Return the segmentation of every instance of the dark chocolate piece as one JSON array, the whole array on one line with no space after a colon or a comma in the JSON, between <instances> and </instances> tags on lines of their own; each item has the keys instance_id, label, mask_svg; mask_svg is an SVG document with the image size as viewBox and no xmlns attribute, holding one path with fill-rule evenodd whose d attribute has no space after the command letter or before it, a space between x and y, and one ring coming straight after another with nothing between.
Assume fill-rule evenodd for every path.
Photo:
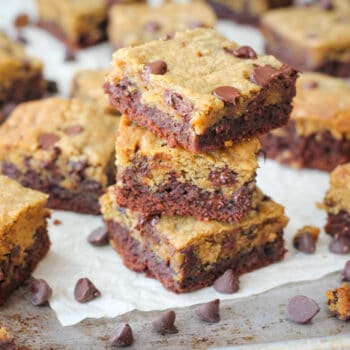
<instances>
[{"instance_id":1,"label":"dark chocolate piece","mask_svg":"<svg viewBox=\"0 0 350 350\"><path fill-rule=\"evenodd\" d=\"M342 235L337 235L335 236L334 236L332 241L329 246L329 250L333 253L338 254L348 254L350 251L350 237Z\"/></svg>"},{"instance_id":2,"label":"dark chocolate piece","mask_svg":"<svg viewBox=\"0 0 350 350\"><path fill-rule=\"evenodd\" d=\"M227 269L223 275L216 279L213 285L214 288L217 292L225 294L231 294L237 292L239 289L239 280L237 276L234 273L232 269Z\"/></svg>"},{"instance_id":3,"label":"dark chocolate piece","mask_svg":"<svg viewBox=\"0 0 350 350\"><path fill-rule=\"evenodd\" d=\"M110 342L112 346L122 347L126 347L132 345L134 341L132 330L128 323L119 323L114 329L111 334L110 338Z\"/></svg>"},{"instance_id":4,"label":"dark chocolate piece","mask_svg":"<svg viewBox=\"0 0 350 350\"><path fill-rule=\"evenodd\" d=\"M52 290L45 280L41 279L37 279L32 282L31 287L31 301L33 305L37 306L41 306L47 304L52 295Z\"/></svg>"},{"instance_id":5,"label":"dark chocolate piece","mask_svg":"<svg viewBox=\"0 0 350 350\"><path fill-rule=\"evenodd\" d=\"M99 227L91 232L91 233L88 237L88 241L91 245L96 246L103 246L108 244L108 233L106 227Z\"/></svg>"},{"instance_id":6,"label":"dark chocolate piece","mask_svg":"<svg viewBox=\"0 0 350 350\"><path fill-rule=\"evenodd\" d=\"M162 314L152 322L153 330L163 335L170 334L174 334L178 333L178 330L174 324L176 316L175 312L171 310L167 311Z\"/></svg>"},{"instance_id":7,"label":"dark chocolate piece","mask_svg":"<svg viewBox=\"0 0 350 350\"><path fill-rule=\"evenodd\" d=\"M296 323L301 324L309 323L315 316L320 310L318 304L312 299L302 295L297 295L292 298L288 303L287 308L287 315L288 319Z\"/></svg>"},{"instance_id":8,"label":"dark chocolate piece","mask_svg":"<svg viewBox=\"0 0 350 350\"><path fill-rule=\"evenodd\" d=\"M214 300L202 305L195 310L197 316L203 321L211 323L216 323L220 321L220 316L219 311L220 299L216 299Z\"/></svg>"},{"instance_id":9,"label":"dark chocolate piece","mask_svg":"<svg viewBox=\"0 0 350 350\"><path fill-rule=\"evenodd\" d=\"M75 298L78 302L83 303L89 302L90 301L100 296L101 294L100 292L88 278L82 278L77 281L74 292Z\"/></svg>"}]
</instances>

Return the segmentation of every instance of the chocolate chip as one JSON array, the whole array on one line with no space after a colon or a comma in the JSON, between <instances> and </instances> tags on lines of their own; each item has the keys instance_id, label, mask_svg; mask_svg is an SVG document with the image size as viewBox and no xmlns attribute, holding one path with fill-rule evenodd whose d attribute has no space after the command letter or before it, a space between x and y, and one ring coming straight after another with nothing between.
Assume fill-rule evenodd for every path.
<instances>
[{"instance_id":1,"label":"chocolate chip","mask_svg":"<svg viewBox=\"0 0 350 350\"><path fill-rule=\"evenodd\" d=\"M221 86L213 90L213 94L220 99L226 103L227 103L231 104L235 106L238 104L240 95L240 90L236 88L229 86Z\"/></svg>"},{"instance_id":2,"label":"chocolate chip","mask_svg":"<svg viewBox=\"0 0 350 350\"><path fill-rule=\"evenodd\" d=\"M158 32L161 28L160 24L154 21L150 21L146 23L145 23L144 27L145 31L153 33Z\"/></svg>"},{"instance_id":3,"label":"chocolate chip","mask_svg":"<svg viewBox=\"0 0 350 350\"><path fill-rule=\"evenodd\" d=\"M5 275L2 269L0 267L0 282L4 281L5 279Z\"/></svg>"},{"instance_id":4,"label":"chocolate chip","mask_svg":"<svg viewBox=\"0 0 350 350\"><path fill-rule=\"evenodd\" d=\"M173 334L178 333L178 331L174 324L176 316L174 311L170 310L172 311L167 311L162 314L156 319L152 322L153 330L163 335L168 334Z\"/></svg>"},{"instance_id":5,"label":"chocolate chip","mask_svg":"<svg viewBox=\"0 0 350 350\"><path fill-rule=\"evenodd\" d=\"M332 0L320 0L319 3L321 8L325 10L332 10L333 8Z\"/></svg>"},{"instance_id":6,"label":"chocolate chip","mask_svg":"<svg viewBox=\"0 0 350 350\"><path fill-rule=\"evenodd\" d=\"M173 91L169 90L165 90L164 95L164 99L165 103L175 109L185 120L189 117L193 110L193 106L190 100L188 100L179 94Z\"/></svg>"},{"instance_id":7,"label":"chocolate chip","mask_svg":"<svg viewBox=\"0 0 350 350\"><path fill-rule=\"evenodd\" d=\"M216 279L213 285L214 288L217 292L225 294L231 294L237 292L239 289L239 281L237 276L235 275L231 269L228 269L223 275Z\"/></svg>"},{"instance_id":8,"label":"chocolate chip","mask_svg":"<svg viewBox=\"0 0 350 350\"><path fill-rule=\"evenodd\" d=\"M233 51L233 54L235 57L249 59L255 59L257 58L257 54L256 53L251 47L247 46L241 46Z\"/></svg>"},{"instance_id":9,"label":"chocolate chip","mask_svg":"<svg viewBox=\"0 0 350 350\"><path fill-rule=\"evenodd\" d=\"M1 166L1 173L13 179L17 179L21 176L21 172L20 171L13 163L9 162L3 162Z\"/></svg>"},{"instance_id":10,"label":"chocolate chip","mask_svg":"<svg viewBox=\"0 0 350 350\"><path fill-rule=\"evenodd\" d=\"M83 303L85 303L94 299L100 296L101 294L100 292L88 278L82 278L77 281L74 292L75 298L78 302Z\"/></svg>"},{"instance_id":11,"label":"chocolate chip","mask_svg":"<svg viewBox=\"0 0 350 350\"><path fill-rule=\"evenodd\" d=\"M17 28L21 28L27 26L29 23L29 18L27 14L21 13L17 15L14 21L14 26Z\"/></svg>"},{"instance_id":12,"label":"chocolate chip","mask_svg":"<svg viewBox=\"0 0 350 350\"><path fill-rule=\"evenodd\" d=\"M302 252L307 254L311 254L315 253L316 248L316 244L315 239L309 232L304 231L294 239L293 244L296 249Z\"/></svg>"},{"instance_id":13,"label":"chocolate chip","mask_svg":"<svg viewBox=\"0 0 350 350\"><path fill-rule=\"evenodd\" d=\"M60 139L61 138L57 135L53 133L42 133L44 134L40 134L38 138L39 147L44 150L51 150L57 141L58 142Z\"/></svg>"},{"instance_id":14,"label":"chocolate chip","mask_svg":"<svg viewBox=\"0 0 350 350\"><path fill-rule=\"evenodd\" d=\"M48 94L54 94L58 93L58 86L56 81L52 80L47 80L46 83L46 90Z\"/></svg>"},{"instance_id":15,"label":"chocolate chip","mask_svg":"<svg viewBox=\"0 0 350 350\"><path fill-rule=\"evenodd\" d=\"M150 62L144 65L144 72L148 74L163 75L165 74L167 70L167 63L161 60L155 60L157 61Z\"/></svg>"},{"instance_id":16,"label":"chocolate chip","mask_svg":"<svg viewBox=\"0 0 350 350\"><path fill-rule=\"evenodd\" d=\"M62 224L62 221L57 219L53 220L53 225L57 225L55 226Z\"/></svg>"},{"instance_id":17,"label":"chocolate chip","mask_svg":"<svg viewBox=\"0 0 350 350\"><path fill-rule=\"evenodd\" d=\"M315 81L309 81L305 82L302 86L303 90L310 90L314 89L318 87L318 83Z\"/></svg>"},{"instance_id":18,"label":"chocolate chip","mask_svg":"<svg viewBox=\"0 0 350 350\"><path fill-rule=\"evenodd\" d=\"M134 341L132 330L128 323L122 323L118 324L112 332L110 338L110 342L112 346L122 347L126 347L132 345Z\"/></svg>"},{"instance_id":19,"label":"chocolate chip","mask_svg":"<svg viewBox=\"0 0 350 350\"><path fill-rule=\"evenodd\" d=\"M203 321L211 323L216 323L220 321L219 309L220 299L216 299L214 300L202 305L195 310L197 316Z\"/></svg>"},{"instance_id":20,"label":"chocolate chip","mask_svg":"<svg viewBox=\"0 0 350 350\"><path fill-rule=\"evenodd\" d=\"M267 65L263 66L256 66L252 71L250 75L250 80L254 83L260 86L264 86L265 85L273 78L279 73L279 70L275 68L270 65Z\"/></svg>"},{"instance_id":21,"label":"chocolate chip","mask_svg":"<svg viewBox=\"0 0 350 350\"><path fill-rule=\"evenodd\" d=\"M64 129L66 134L70 136L74 136L79 134L84 131L84 128L80 125L71 125Z\"/></svg>"},{"instance_id":22,"label":"chocolate chip","mask_svg":"<svg viewBox=\"0 0 350 350\"><path fill-rule=\"evenodd\" d=\"M15 103L9 102L10 103L5 103L1 108L1 112L4 116L4 119L8 117L12 112L15 109L16 105Z\"/></svg>"},{"instance_id":23,"label":"chocolate chip","mask_svg":"<svg viewBox=\"0 0 350 350\"><path fill-rule=\"evenodd\" d=\"M52 295L52 290L45 280L41 279L37 279L32 282L31 287L31 301L33 305L38 306L46 305Z\"/></svg>"},{"instance_id":24,"label":"chocolate chip","mask_svg":"<svg viewBox=\"0 0 350 350\"><path fill-rule=\"evenodd\" d=\"M329 246L329 250L333 253L338 254L348 254L350 251L350 237L342 235L339 235L335 236Z\"/></svg>"},{"instance_id":25,"label":"chocolate chip","mask_svg":"<svg viewBox=\"0 0 350 350\"><path fill-rule=\"evenodd\" d=\"M67 62L72 62L76 60L76 58L75 51L70 49L67 49L65 53L64 61Z\"/></svg>"},{"instance_id":26,"label":"chocolate chip","mask_svg":"<svg viewBox=\"0 0 350 350\"><path fill-rule=\"evenodd\" d=\"M344 271L343 269L341 276L343 281L350 281L350 260L348 261L347 261L344 267ZM1 282L1 278L0 280Z\"/></svg>"},{"instance_id":27,"label":"chocolate chip","mask_svg":"<svg viewBox=\"0 0 350 350\"><path fill-rule=\"evenodd\" d=\"M88 237L88 241L91 245L96 246L103 246L108 244L108 233L105 227L101 227L92 231Z\"/></svg>"},{"instance_id":28,"label":"chocolate chip","mask_svg":"<svg viewBox=\"0 0 350 350\"><path fill-rule=\"evenodd\" d=\"M299 324L304 324L310 322L313 317L320 311L318 304L312 299L302 295L297 295L292 298L288 303L287 308L287 318L292 321Z\"/></svg>"}]
</instances>

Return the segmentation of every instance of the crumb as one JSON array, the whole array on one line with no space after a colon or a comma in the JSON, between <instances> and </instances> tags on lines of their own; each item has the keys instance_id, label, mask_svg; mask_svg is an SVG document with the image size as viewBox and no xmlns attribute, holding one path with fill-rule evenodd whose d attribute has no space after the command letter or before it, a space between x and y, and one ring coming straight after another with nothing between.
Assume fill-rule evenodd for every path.
<instances>
[{"instance_id":1,"label":"crumb","mask_svg":"<svg viewBox=\"0 0 350 350\"><path fill-rule=\"evenodd\" d=\"M341 287L337 288L334 290L330 290L326 292L326 296L328 307L331 313L340 320L346 321L350 319L350 287L347 283L343 283Z\"/></svg>"},{"instance_id":2,"label":"crumb","mask_svg":"<svg viewBox=\"0 0 350 350\"><path fill-rule=\"evenodd\" d=\"M24 13L21 13L17 15L13 22L15 27L17 28L21 28L29 25L29 21L30 23L28 15Z\"/></svg>"},{"instance_id":3,"label":"crumb","mask_svg":"<svg viewBox=\"0 0 350 350\"><path fill-rule=\"evenodd\" d=\"M54 225L61 225L62 223L62 221L57 219L54 219L53 222Z\"/></svg>"}]
</instances>

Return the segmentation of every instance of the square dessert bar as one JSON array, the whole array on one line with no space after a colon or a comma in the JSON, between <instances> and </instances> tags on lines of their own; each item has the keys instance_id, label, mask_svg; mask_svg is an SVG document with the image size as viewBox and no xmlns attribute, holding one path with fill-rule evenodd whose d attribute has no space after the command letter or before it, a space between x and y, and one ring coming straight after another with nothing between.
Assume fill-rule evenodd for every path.
<instances>
[{"instance_id":1,"label":"square dessert bar","mask_svg":"<svg viewBox=\"0 0 350 350\"><path fill-rule=\"evenodd\" d=\"M283 163L298 167L314 168L327 171L333 170L336 166L350 161L350 84L344 80L317 73L303 73L297 81L297 93L293 103L293 108L288 126L271 131L268 135L261 136L263 148L268 157L274 158Z\"/></svg>"},{"instance_id":2,"label":"square dessert bar","mask_svg":"<svg viewBox=\"0 0 350 350\"><path fill-rule=\"evenodd\" d=\"M49 249L50 243L47 231L47 219L49 216L49 211L45 208L48 196L40 192L25 188L10 178L0 175L0 306L4 303L10 294L27 279L36 267L40 260L44 258Z\"/></svg>"},{"instance_id":3,"label":"square dessert bar","mask_svg":"<svg viewBox=\"0 0 350 350\"><path fill-rule=\"evenodd\" d=\"M330 187L326 194L323 206L327 213L328 219L325 227L325 231L332 236L337 235L346 235L350 237L350 163L338 166L330 175Z\"/></svg>"},{"instance_id":4,"label":"square dessert bar","mask_svg":"<svg viewBox=\"0 0 350 350\"><path fill-rule=\"evenodd\" d=\"M102 87L106 76L111 70L105 69L96 69L94 70L85 70L77 71L74 76L72 81L71 88L71 96L82 99L82 100L91 101L97 105L99 105L104 112L110 114L115 115L119 115L119 112L109 104L109 100L108 95L105 94Z\"/></svg>"},{"instance_id":5,"label":"square dessert bar","mask_svg":"<svg viewBox=\"0 0 350 350\"><path fill-rule=\"evenodd\" d=\"M39 19L38 25L52 34L67 45L70 49L77 49L93 45L106 39L107 13L107 9L106 0L43 0L37 0L37 4Z\"/></svg>"},{"instance_id":6,"label":"square dessert bar","mask_svg":"<svg viewBox=\"0 0 350 350\"><path fill-rule=\"evenodd\" d=\"M285 252L283 238L283 230L288 220L284 214L284 208L265 196L256 210L252 210L238 223L229 224L216 221L199 221L191 217L169 216L144 217L139 213L117 207L115 202L114 189L110 189L100 200L103 216L106 223L110 241L115 250L120 254L126 266L135 271L146 272L160 281L164 287L176 293L189 292L211 285L217 277L227 269L233 269L235 274L241 274L267 265L282 259Z\"/></svg>"},{"instance_id":7,"label":"square dessert bar","mask_svg":"<svg viewBox=\"0 0 350 350\"><path fill-rule=\"evenodd\" d=\"M266 14L262 19L262 31L266 40L266 52L274 55L282 61L302 71L317 71L341 77L350 77L350 4L349 0L338 0L327 6L324 5L325 1L320 1L320 5L316 5L307 7L297 7L274 10Z\"/></svg>"},{"instance_id":8,"label":"square dessert bar","mask_svg":"<svg viewBox=\"0 0 350 350\"><path fill-rule=\"evenodd\" d=\"M215 27L216 21L216 17L213 11L205 2L198 1L187 3L164 3L158 6L150 6L146 3L135 3L121 4L112 8L109 13L108 36L112 46L116 48L140 45L178 32L197 27Z\"/></svg>"},{"instance_id":9,"label":"square dessert bar","mask_svg":"<svg viewBox=\"0 0 350 350\"><path fill-rule=\"evenodd\" d=\"M293 4L293 0L208 0L208 3L212 6L216 13L219 18L233 20L239 23L242 23L256 25L259 23L259 19L262 14L271 9L281 7L290 6Z\"/></svg>"},{"instance_id":10,"label":"square dessert bar","mask_svg":"<svg viewBox=\"0 0 350 350\"><path fill-rule=\"evenodd\" d=\"M164 140L158 138L151 132L144 128L136 126L125 116L121 116L116 144L116 157L117 175L116 196L118 205L149 215L162 214L166 215L193 216L200 220L206 220L213 219L227 222L238 221L250 207L254 205L257 199L255 178L258 165L257 154L260 149L260 143L256 138L236 144L231 147L207 153L193 154L178 146L173 148L169 147Z\"/></svg>"},{"instance_id":11,"label":"square dessert bar","mask_svg":"<svg viewBox=\"0 0 350 350\"><path fill-rule=\"evenodd\" d=\"M191 31L176 33L173 39L156 41L132 48L123 48L115 52L113 58L114 69L108 77L104 86L110 97L111 104L141 126L145 126L158 136L167 140L170 146L180 145L191 152L209 151L231 145L235 142L263 133L287 123L295 90L296 71L281 63L271 56L257 56L250 47L240 47L236 44L227 40L214 30L199 28Z\"/></svg>"},{"instance_id":12,"label":"square dessert bar","mask_svg":"<svg viewBox=\"0 0 350 350\"><path fill-rule=\"evenodd\" d=\"M46 91L46 84L43 78L43 66L42 62L35 58L28 56L25 52L23 46L10 40L4 33L0 32L0 118L0 124L2 123L17 103L24 101L38 99L42 97Z\"/></svg>"},{"instance_id":13,"label":"square dessert bar","mask_svg":"<svg viewBox=\"0 0 350 350\"><path fill-rule=\"evenodd\" d=\"M116 118L104 114L102 110L93 104L76 99L51 98L43 100L20 104L0 128L0 172L18 181L23 185L49 194L48 206L51 208L67 210L90 214L100 214L98 199L108 184L114 183L114 157Z\"/></svg>"}]
</instances>

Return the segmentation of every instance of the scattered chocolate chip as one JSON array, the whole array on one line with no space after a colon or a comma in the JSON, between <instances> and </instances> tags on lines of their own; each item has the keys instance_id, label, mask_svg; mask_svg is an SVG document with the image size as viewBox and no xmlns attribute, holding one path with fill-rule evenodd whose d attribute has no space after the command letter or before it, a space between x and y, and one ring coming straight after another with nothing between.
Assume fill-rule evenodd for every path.
<instances>
[{"instance_id":1,"label":"scattered chocolate chip","mask_svg":"<svg viewBox=\"0 0 350 350\"><path fill-rule=\"evenodd\" d=\"M122 347L126 347L132 345L134 341L132 330L128 323L122 323L118 324L112 332L110 338L110 342L112 346Z\"/></svg>"},{"instance_id":2,"label":"scattered chocolate chip","mask_svg":"<svg viewBox=\"0 0 350 350\"><path fill-rule=\"evenodd\" d=\"M227 294L231 294L237 292L239 289L239 281L236 275L235 276L233 272L231 269L227 269L225 273L215 280L213 286L216 291L220 293Z\"/></svg>"},{"instance_id":3,"label":"scattered chocolate chip","mask_svg":"<svg viewBox=\"0 0 350 350\"><path fill-rule=\"evenodd\" d=\"M92 231L88 237L88 241L91 245L96 246L103 246L108 244L108 233L106 229L106 227L100 227Z\"/></svg>"},{"instance_id":4,"label":"scattered chocolate chip","mask_svg":"<svg viewBox=\"0 0 350 350\"><path fill-rule=\"evenodd\" d=\"M17 28L21 28L26 26L30 23L28 15L24 13L19 13L14 20L14 26Z\"/></svg>"},{"instance_id":5,"label":"scattered chocolate chip","mask_svg":"<svg viewBox=\"0 0 350 350\"><path fill-rule=\"evenodd\" d=\"M257 58L257 54L256 53L251 47L247 46L241 46L233 51L233 54L235 57L249 59L255 59Z\"/></svg>"},{"instance_id":6,"label":"scattered chocolate chip","mask_svg":"<svg viewBox=\"0 0 350 350\"><path fill-rule=\"evenodd\" d=\"M66 134L70 136L74 136L79 134L84 131L84 128L80 125L71 125L64 129Z\"/></svg>"},{"instance_id":7,"label":"scattered chocolate chip","mask_svg":"<svg viewBox=\"0 0 350 350\"><path fill-rule=\"evenodd\" d=\"M320 0L319 3L321 8L325 10L332 10L333 8L332 0Z\"/></svg>"},{"instance_id":8,"label":"scattered chocolate chip","mask_svg":"<svg viewBox=\"0 0 350 350\"><path fill-rule=\"evenodd\" d=\"M202 305L195 310L197 316L203 321L211 323L216 323L220 321L220 316L219 311L220 299L216 299L214 300Z\"/></svg>"},{"instance_id":9,"label":"scattered chocolate chip","mask_svg":"<svg viewBox=\"0 0 350 350\"><path fill-rule=\"evenodd\" d=\"M78 302L83 303L90 301L100 296L101 294L100 292L88 278L82 278L77 281L74 292L75 298Z\"/></svg>"},{"instance_id":10,"label":"scattered chocolate chip","mask_svg":"<svg viewBox=\"0 0 350 350\"><path fill-rule=\"evenodd\" d=\"M61 225L62 223L62 221L57 219L54 219L53 222L53 224L57 226L57 225Z\"/></svg>"},{"instance_id":11,"label":"scattered chocolate chip","mask_svg":"<svg viewBox=\"0 0 350 350\"><path fill-rule=\"evenodd\" d=\"M318 83L315 81L309 81L305 82L302 86L303 90L310 90L314 89L318 87Z\"/></svg>"},{"instance_id":12,"label":"scattered chocolate chip","mask_svg":"<svg viewBox=\"0 0 350 350\"><path fill-rule=\"evenodd\" d=\"M302 252L307 254L311 254L315 253L316 247L316 242L313 236L308 232L304 231L293 240L293 244L296 249Z\"/></svg>"},{"instance_id":13,"label":"scattered chocolate chip","mask_svg":"<svg viewBox=\"0 0 350 350\"><path fill-rule=\"evenodd\" d=\"M40 134L38 138L39 147L44 150L50 150L54 147L55 143L59 141L60 139L61 138L57 135L53 133L42 133L44 134Z\"/></svg>"},{"instance_id":14,"label":"scattered chocolate chip","mask_svg":"<svg viewBox=\"0 0 350 350\"><path fill-rule=\"evenodd\" d=\"M23 44L27 44L28 42L27 38L25 37L21 31L19 31L16 36L16 39L15 40L19 43Z\"/></svg>"},{"instance_id":15,"label":"scattered chocolate chip","mask_svg":"<svg viewBox=\"0 0 350 350\"><path fill-rule=\"evenodd\" d=\"M4 281L5 279L5 275L2 269L0 267L0 282Z\"/></svg>"},{"instance_id":16,"label":"scattered chocolate chip","mask_svg":"<svg viewBox=\"0 0 350 350\"><path fill-rule=\"evenodd\" d=\"M144 72L148 74L164 75L165 74L167 70L167 63L161 60L157 60L157 61L150 62L144 65Z\"/></svg>"},{"instance_id":17,"label":"scattered chocolate chip","mask_svg":"<svg viewBox=\"0 0 350 350\"><path fill-rule=\"evenodd\" d=\"M146 23L145 23L144 27L145 31L153 33L158 32L161 28L160 24L154 21L150 21Z\"/></svg>"},{"instance_id":18,"label":"scattered chocolate chip","mask_svg":"<svg viewBox=\"0 0 350 350\"><path fill-rule=\"evenodd\" d=\"M213 90L213 94L220 99L226 103L227 103L231 104L235 106L238 104L240 95L240 90L236 88L229 86L221 86Z\"/></svg>"},{"instance_id":19,"label":"scattered chocolate chip","mask_svg":"<svg viewBox=\"0 0 350 350\"><path fill-rule=\"evenodd\" d=\"M31 301L33 305L38 306L46 305L52 295L52 290L45 280L41 279L37 279L32 282L31 287Z\"/></svg>"},{"instance_id":20,"label":"scattered chocolate chip","mask_svg":"<svg viewBox=\"0 0 350 350\"><path fill-rule=\"evenodd\" d=\"M342 235L339 235L335 236L329 246L329 250L333 253L338 254L348 254L350 251L350 237Z\"/></svg>"},{"instance_id":21,"label":"scattered chocolate chip","mask_svg":"<svg viewBox=\"0 0 350 350\"><path fill-rule=\"evenodd\" d=\"M341 276L343 281L350 281L350 260L348 261L347 261L344 267L344 271L343 269ZM1 278L0 280L1 282Z\"/></svg>"},{"instance_id":22,"label":"scattered chocolate chip","mask_svg":"<svg viewBox=\"0 0 350 350\"><path fill-rule=\"evenodd\" d=\"M64 61L67 62L72 62L76 60L76 58L75 51L71 50L72 49L67 49L65 53Z\"/></svg>"},{"instance_id":23,"label":"scattered chocolate chip","mask_svg":"<svg viewBox=\"0 0 350 350\"><path fill-rule=\"evenodd\" d=\"M310 322L313 317L320 311L318 304L312 299L302 295L297 295L292 298L288 303L287 308L287 318L292 321L299 324L304 324Z\"/></svg>"},{"instance_id":24,"label":"scattered chocolate chip","mask_svg":"<svg viewBox=\"0 0 350 350\"><path fill-rule=\"evenodd\" d=\"M58 86L56 81L52 80L47 80L46 83L46 90L48 94L54 94L58 93Z\"/></svg>"},{"instance_id":25,"label":"scattered chocolate chip","mask_svg":"<svg viewBox=\"0 0 350 350\"><path fill-rule=\"evenodd\" d=\"M172 311L167 311L162 314L156 319L152 322L153 330L163 335L168 334L173 334L178 333L178 331L174 324L176 316L175 312L171 310Z\"/></svg>"},{"instance_id":26,"label":"scattered chocolate chip","mask_svg":"<svg viewBox=\"0 0 350 350\"><path fill-rule=\"evenodd\" d=\"M256 66L252 71L250 75L250 78L252 82L260 86L263 86L267 84L275 75L279 73L279 70L275 68L270 65L266 65L262 66Z\"/></svg>"}]
</instances>

